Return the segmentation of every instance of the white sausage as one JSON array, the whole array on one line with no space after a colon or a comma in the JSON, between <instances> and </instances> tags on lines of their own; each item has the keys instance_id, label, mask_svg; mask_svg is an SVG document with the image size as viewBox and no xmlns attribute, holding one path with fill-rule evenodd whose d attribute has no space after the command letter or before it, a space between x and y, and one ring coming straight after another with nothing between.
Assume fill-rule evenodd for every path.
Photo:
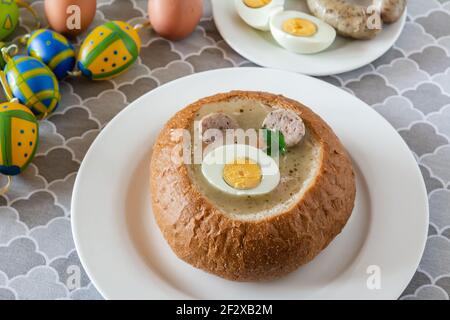
<instances>
[{"instance_id":1,"label":"white sausage","mask_svg":"<svg viewBox=\"0 0 450 320\"><path fill-rule=\"evenodd\" d=\"M263 123L263 127L272 130L278 130L283 134L286 146L290 147L296 145L301 141L305 134L306 129L302 119L293 111L284 109L276 109L270 112L266 117Z\"/></svg>"},{"instance_id":2,"label":"white sausage","mask_svg":"<svg viewBox=\"0 0 450 320\"><path fill-rule=\"evenodd\" d=\"M406 6L406 0L384 0L381 7L381 15L383 22L388 23L393 23L397 21L403 14L405 10Z\"/></svg>"},{"instance_id":3,"label":"white sausage","mask_svg":"<svg viewBox=\"0 0 450 320\"><path fill-rule=\"evenodd\" d=\"M315 16L334 27L340 35L357 39L370 39L376 36L381 29L381 18L378 12L374 11L369 13L367 5L360 5L352 3L348 0L307 0L307 3L310 10Z\"/></svg>"},{"instance_id":4,"label":"white sausage","mask_svg":"<svg viewBox=\"0 0 450 320\"><path fill-rule=\"evenodd\" d=\"M202 139L205 143L209 143L213 142L217 140L217 130L223 132L228 129L238 129L239 126L236 120L229 116L220 112L212 113L205 116L200 120L200 134L202 135ZM209 130L211 129L217 129L215 130Z\"/></svg>"}]
</instances>

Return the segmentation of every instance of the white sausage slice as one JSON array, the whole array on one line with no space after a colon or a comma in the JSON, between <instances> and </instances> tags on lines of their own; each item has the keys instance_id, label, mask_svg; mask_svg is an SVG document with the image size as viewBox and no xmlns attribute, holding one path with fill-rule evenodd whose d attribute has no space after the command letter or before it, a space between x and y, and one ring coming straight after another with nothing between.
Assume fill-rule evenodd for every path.
<instances>
[{"instance_id":1,"label":"white sausage slice","mask_svg":"<svg viewBox=\"0 0 450 320\"><path fill-rule=\"evenodd\" d=\"M303 121L295 112L291 110L281 109L275 109L268 114L265 119L263 123L263 127L272 130L276 130L280 131L283 135L285 140L286 146L291 147L297 144L301 141L305 134L306 130Z\"/></svg>"},{"instance_id":2,"label":"white sausage slice","mask_svg":"<svg viewBox=\"0 0 450 320\"><path fill-rule=\"evenodd\" d=\"M218 130L224 133L228 129L238 129L239 126L236 120L229 116L225 114L220 112L215 112L217 113L212 113L205 116L200 120L200 132L202 139L205 143L210 143L216 141L217 139Z\"/></svg>"}]
</instances>

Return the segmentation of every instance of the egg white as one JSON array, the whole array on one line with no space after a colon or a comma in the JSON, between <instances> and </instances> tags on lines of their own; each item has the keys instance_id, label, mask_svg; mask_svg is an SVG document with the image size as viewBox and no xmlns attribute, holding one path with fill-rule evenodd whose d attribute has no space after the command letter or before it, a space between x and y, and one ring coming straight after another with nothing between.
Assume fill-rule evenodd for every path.
<instances>
[{"instance_id":1,"label":"egg white","mask_svg":"<svg viewBox=\"0 0 450 320\"><path fill-rule=\"evenodd\" d=\"M315 17L305 13L297 11L283 11L272 16L270 20L270 28L273 38L277 41L279 45L292 52L303 54L310 54L322 51L328 48L334 41L336 37L336 32L334 28L321 20ZM287 19L298 18L309 20L317 26L317 31L314 35L306 37L296 36L286 33L283 29L283 24Z\"/></svg>"},{"instance_id":2,"label":"egg white","mask_svg":"<svg viewBox=\"0 0 450 320\"><path fill-rule=\"evenodd\" d=\"M240 144L231 144L218 147L205 156L201 167L202 173L209 183L216 188L226 193L237 196L258 195L267 194L277 187L280 181L280 172L277 163L263 151L257 148L248 145ZM235 189L228 185L223 178L223 171L226 164L231 163L238 158L247 158L259 164L261 168L262 178L261 183L255 188L244 190Z\"/></svg>"},{"instance_id":3,"label":"egg white","mask_svg":"<svg viewBox=\"0 0 450 320\"><path fill-rule=\"evenodd\" d=\"M251 8L246 5L242 0L235 0L235 6L237 11L239 15L246 23L254 28L264 31L270 31L270 17L275 14L282 11L284 7L285 0L273 0L268 4L260 8Z\"/></svg>"}]
</instances>

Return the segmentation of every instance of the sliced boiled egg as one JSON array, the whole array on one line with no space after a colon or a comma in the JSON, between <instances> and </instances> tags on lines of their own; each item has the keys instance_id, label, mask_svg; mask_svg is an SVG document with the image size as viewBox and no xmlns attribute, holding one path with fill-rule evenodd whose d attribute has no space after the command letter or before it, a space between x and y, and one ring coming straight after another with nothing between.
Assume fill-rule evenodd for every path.
<instances>
[{"instance_id":1,"label":"sliced boiled egg","mask_svg":"<svg viewBox=\"0 0 450 320\"><path fill-rule=\"evenodd\" d=\"M208 182L216 188L226 193L239 196L256 195L262 195L270 192L277 187L280 181L280 172L277 163L263 151L257 148L248 145L240 144L231 144L218 147L207 154L204 159L201 167L202 173Z\"/></svg>"},{"instance_id":2,"label":"sliced boiled egg","mask_svg":"<svg viewBox=\"0 0 450 320\"><path fill-rule=\"evenodd\" d=\"M270 18L272 15L282 11L283 9L285 0L235 0L235 6L238 13L241 18L249 25L257 29L264 31L269 31L270 27Z\"/></svg>"},{"instance_id":3,"label":"sliced boiled egg","mask_svg":"<svg viewBox=\"0 0 450 320\"><path fill-rule=\"evenodd\" d=\"M283 47L288 50L296 53L307 54L316 53L327 49L334 41L336 37L336 32L334 28L321 20L315 17L299 11L284 11L273 15L270 21L270 30L275 40Z\"/></svg>"}]
</instances>

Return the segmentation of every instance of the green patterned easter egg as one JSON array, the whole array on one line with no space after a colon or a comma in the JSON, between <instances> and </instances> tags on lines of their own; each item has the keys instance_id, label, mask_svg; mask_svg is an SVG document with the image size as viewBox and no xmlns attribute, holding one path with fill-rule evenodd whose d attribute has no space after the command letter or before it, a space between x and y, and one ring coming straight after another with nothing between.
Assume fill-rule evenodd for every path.
<instances>
[{"instance_id":1,"label":"green patterned easter egg","mask_svg":"<svg viewBox=\"0 0 450 320\"><path fill-rule=\"evenodd\" d=\"M13 33L16 28L18 24L19 18L19 10L18 6L14 0L0 0L0 40L4 39L12 33Z\"/></svg>"}]
</instances>

